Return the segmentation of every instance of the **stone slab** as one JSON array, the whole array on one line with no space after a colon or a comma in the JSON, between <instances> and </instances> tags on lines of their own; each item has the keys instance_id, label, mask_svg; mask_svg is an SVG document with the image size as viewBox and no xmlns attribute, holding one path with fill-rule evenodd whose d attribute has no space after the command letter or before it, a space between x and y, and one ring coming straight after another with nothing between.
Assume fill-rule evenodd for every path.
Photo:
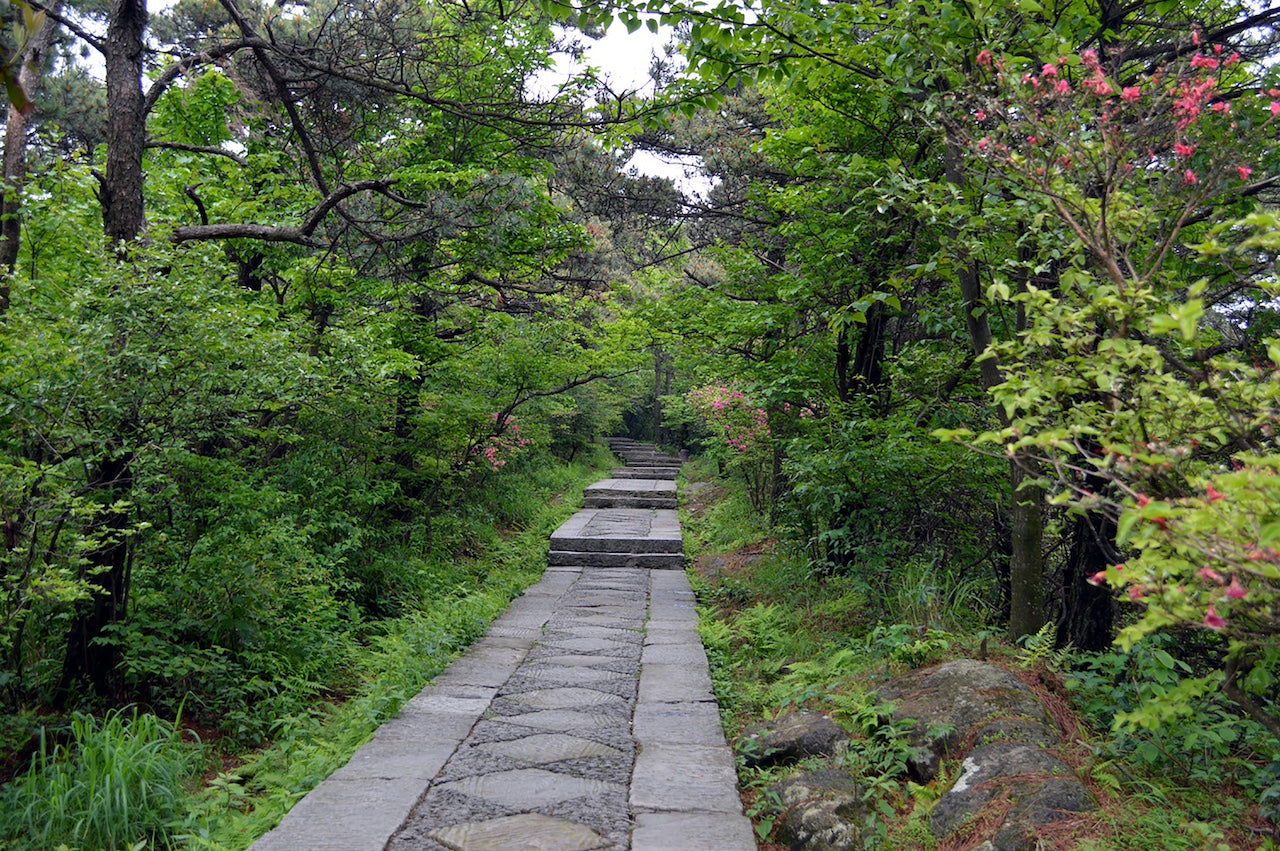
<instances>
[{"instance_id":1,"label":"stone slab","mask_svg":"<svg viewBox=\"0 0 1280 851\"><path fill-rule=\"evenodd\" d=\"M662 744L649 744L641 747L635 767L630 793L631 806L634 812L704 812L740 815L742 811L737 788L737 778L732 756L727 748L692 745Z\"/></svg>"},{"instance_id":2,"label":"stone slab","mask_svg":"<svg viewBox=\"0 0 1280 851\"><path fill-rule=\"evenodd\" d=\"M663 622L657 623L650 621L646 624L643 642L645 646L668 644L681 644L694 642L701 643L696 620L691 622Z\"/></svg>"},{"instance_id":3,"label":"stone slab","mask_svg":"<svg viewBox=\"0 0 1280 851\"><path fill-rule=\"evenodd\" d=\"M612 478L655 478L668 479L674 481L678 476L679 468L674 465L669 467L657 467L635 468L628 467L616 468L612 471Z\"/></svg>"},{"instance_id":4,"label":"stone slab","mask_svg":"<svg viewBox=\"0 0 1280 851\"><path fill-rule=\"evenodd\" d=\"M405 819L422 793L423 784L402 779L333 780L322 783L297 803L276 828L262 837L250 847L254 851L382 851L387 841Z\"/></svg>"},{"instance_id":5,"label":"stone slab","mask_svg":"<svg viewBox=\"0 0 1280 851\"><path fill-rule=\"evenodd\" d=\"M700 642L694 643L651 644L645 647L642 654L641 660L643 665L656 664L671 664L683 666L708 666L707 656Z\"/></svg>"},{"instance_id":6,"label":"stone slab","mask_svg":"<svg viewBox=\"0 0 1280 851\"><path fill-rule=\"evenodd\" d=\"M525 813L477 822L457 825L430 832L426 836L453 851L558 851L591 851L608 847L612 843L588 827L576 823L539 814Z\"/></svg>"},{"instance_id":7,"label":"stone slab","mask_svg":"<svg viewBox=\"0 0 1280 851\"><path fill-rule=\"evenodd\" d=\"M584 498L584 508L591 509L603 509L607 508L626 509L676 509L678 504L675 497L637 497L602 495L591 495Z\"/></svg>"},{"instance_id":8,"label":"stone slab","mask_svg":"<svg viewBox=\"0 0 1280 851\"><path fill-rule=\"evenodd\" d=\"M476 776L440 785L440 789L476 797L520 808L536 808L584 796L621 792L619 785L603 781L580 778L536 768L527 768Z\"/></svg>"},{"instance_id":9,"label":"stone slab","mask_svg":"<svg viewBox=\"0 0 1280 851\"><path fill-rule=\"evenodd\" d=\"M654 664L642 664L639 685L639 700L642 704L666 702L709 701L714 699L709 671L706 665Z\"/></svg>"},{"instance_id":10,"label":"stone slab","mask_svg":"<svg viewBox=\"0 0 1280 851\"><path fill-rule=\"evenodd\" d=\"M416 783L422 789L438 774L445 763L456 750L466 732L459 736L434 738L425 741L421 739L409 741L390 736L377 736L359 749L345 765L329 777L333 781L392 781L400 779L407 783Z\"/></svg>"},{"instance_id":11,"label":"stone slab","mask_svg":"<svg viewBox=\"0 0 1280 851\"><path fill-rule=\"evenodd\" d=\"M622 751L601 743L561 733L543 733L512 740L478 745L480 749L525 762L542 765L565 760L610 756L624 756Z\"/></svg>"},{"instance_id":12,"label":"stone slab","mask_svg":"<svg viewBox=\"0 0 1280 851\"><path fill-rule=\"evenodd\" d=\"M741 815L702 813L639 813L636 817L636 826L631 839L631 851L753 851L758 847L750 820Z\"/></svg>"},{"instance_id":13,"label":"stone slab","mask_svg":"<svg viewBox=\"0 0 1280 851\"><path fill-rule=\"evenodd\" d=\"M620 707L628 703L624 699L615 695L581 687L562 687L513 693L505 696L511 700L534 709L567 709L605 706Z\"/></svg>"},{"instance_id":14,"label":"stone slab","mask_svg":"<svg viewBox=\"0 0 1280 851\"><path fill-rule=\"evenodd\" d=\"M618 716L601 713L583 712L561 709L539 710L522 714L502 716L498 719L505 723L546 730L586 730L623 725L627 724L627 719Z\"/></svg>"},{"instance_id":15,"label":"stone slab","mask_svg":"<svg viewBox=\"0 0 1280 851\"><path fill-rule=\"evenodd\" d=\"M633 719L633 736L643 747L652 744L684 744L723 748L726 744L718 708L714 702L682 702L638 704Z\"/></svg>"}]
</instances>

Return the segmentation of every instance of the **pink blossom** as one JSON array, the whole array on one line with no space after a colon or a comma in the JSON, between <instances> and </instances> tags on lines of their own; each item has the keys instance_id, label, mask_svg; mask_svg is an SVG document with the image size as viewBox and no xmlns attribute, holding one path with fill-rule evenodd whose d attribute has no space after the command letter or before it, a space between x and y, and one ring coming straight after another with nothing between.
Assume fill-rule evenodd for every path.
<instances>
[{"instance_id":1,"label":"pink blossom","mask_svg":"<svg viewBox=\"0 0 1280 851\"><path fill-rule=\"evenodd\" d=\"M1218 584L1224 584L1225 581L1222 575L1216 571L1206 566L1202 568L1198 571L1198 575L1203 579Z\"/></svg>"},{"instance_id":2,"label":"pink blossom","mask_svg":"<svg viewBox=\"0 0 1280 851\"><path fill-rule=\"evenodd\" d=\"M1106 584L1106 571L1104 570L1095 573L1086 579L1091 584L1097 586L1101 586Z\"/></svg>"},{"instance_id":3,"label":"pink blossom","mask_svg":"<svg viewBox=\"0 0 1280 851\"><path fill-rule=\"evenodd\" d=\"M1113 93L1113 90L1100 69L1092 76L1081 84L1100 97L1104 97Z\"/></svg>"},{"instance_id":4,"label":"pink blossom","mask_svg":"<svg viewBox=\"0 0 1280 851\"><path fill-rule=\"evenodd\" d=\"M1225 114L1229 112L1231 108L1230 102L1226 101L1217 101L1210 106L1211 110L1216 113Z\"/></svg>"},{"instance_id":5,"label":"pink blossom","mask_svg":"<svg viewBox=\"0 0 1280 851\"><path fill-rule=\"evenodd\" d=\"M1042 67L1042 75L1046 77L1053 77L1057 75L1058 71L1058 67L1052 63L1045 63Z\"/></svg>"},{"instance_id":6,"label":"pink blossom","mask_svg":"<svg viewBox=\"0 0 1280 851\"><path fill-rule=\"evenodd\" d=\"M985 67L990 67L992 60L992 54L990 50L982 50L977 55L976 60L979 65Z\"/></svg>"},{"instance_id":7,"label":"pink blossom","mask_svg":"<svg viewBox=\"0 0 1280 851\"><path fill-rule=\"evenodd\" d=\"M1072 90L1069 82L1065 79L1059 79L1055 86L1055 91L1060 94L1069 94Z\"/></svg>"},{"instance_id":8,"label":"pink blossom","mask_svg":"<svg viewBox=\"0 0 1280 851\"><path fill-rule=\"evenodd\" d=\"M1096 50L1092 49L1087 49L1081 52L1081 58L1085 66L1092 69L1098 67L1099 62Z\"/></svg>"},{"instance_id":9,"label":"pink blossom","mask_svg":"<svg viewBox=\"0 0 1280 851\"><path fill-rule=\"evenodd\" d=\"M1252 168L1248 166L1238 166L1236 169L1242 181L1247 181L1252 173Z\"/></svg>"},{"instance_id":10,"label":"pink blossom","mask_svg":"<svg viewBox=\"0 0 1280 851\"><path fill-rule=\"evenodd\" d=\"M1193 30L1192 37L1192 41L1193 45L1197 47L1201 45L1201 37L1200 33L1198 29Z\"/></svg>"},{"instance_id":11,"label":"pink blossom","mask_svg":"<svg viewBox=\"0 0 1280 851\"><path fill-rule=\"evenodd\" d=\"M1035 136L1030 136L1027 138L1028 144L1035 145L1039 143L1039 138Z\"/></svg>"},{"instance_id":12,"label":"pink blossom","mask_svg":"<svg viewBox=\"0 0 1280 851\"><path fill-rule=\"evenodd\" d=\"M1216 69L1219 65L1219 60L1215 58L1198 54L1191 59L1191 68L1201 68L1211 70Z\"/></svg>"},{"instance_id":13,"label":"pink blossom","mask_svg":"<svg viewBox=\"0 0 1280 851\"><path fill-rule=\"evenodd\" d=\"M1129 587L1128 594L1131 601L1136 602L1144 598L1146 594L1146 590L1145 586L1139 585Z\"/></svg>"},{"instance_id":14,"label":"pink blossom","mask_svg":"<svg viewBox=\"0 0 1280 851\"><path fill-rule=\"evenodd\" d=\"M1131 86L1122 88L1121 99L1127 103L1132 103L1136 102L1140 99L1141 95L1140 87L1136 86Z\"/></svg>"},{"instance_id":15,"label":"pink blossom","mask_svg":"<svg viewBox=\"0 0 1280 851\"><path fill-rule=\"evenodd\" d=\"M1194 146L1181 143L1176 143L1174 149L1176 154L1181 157L1191 156L1195 150Z\"/></svg>"},{"instance_id":16,"label":"pink blossom","mask_svg":"<svg viewBox=\"0 0 1280 851\"><path fill-rule=\"evenodd\" d=\"M1198 183L1198 179L1193 170L1189 169L1184 171L1183 179L1185 184L1190 185L1194 185Z\"/></svg>"},{"instance_id":17,"label":"pink blossom","mask_svg":"<svg viewBox=\"0 0 1280 851\"><path fill-rule=\"evenodd\" d=\"M1244 598L1247 594L1247 590L1240 583L1238 578L1233 575L1230 585L1227 590L1227 597L1231 599L1239 599Z\"/></svg>"},{"instance_id":18,"label":"pink blossom","mask_svg":"<svg viewBox=\"0 0 1280 851\"><path fill-rule=\"evenodd\" d=\"M978 110L975 117L979 121L985 121L987 117L986 113L982 110Z\"/></svg>"},{"instance_id":19,"label":"pink blossom","mask_svg":"<svg viewBox=\"0 0 1280 851\"><path fill-rule=\"evenodd\" d=\"M1273 117L1280 113L1280 101L1272 101L1269 105L1269 109Z\"/></svg>"},{"instance_id":20,"label":"pink blossom","mask_svg":"<svg viewBox=\"0 0 1280 851\"><path fill-rule=\"evenodd\" d=\"M1234 52L1223 61L1224 66L1228 66L1237 64L1242 60L1237 52Z\"/></svg>"},{"instance_id":21,"label":"pink blossom","mask_svg":"<svg viewBox=\"0 0 1280 851\"><path fill-rule=\"evenodd\" d=\"M990 144L990 139L985 137L978 141L978 148L980 152L986 152Z\"/></svg>"},{"instance_id":22,"label":"pink blossom","mask_svg":"<svg viewBox=\"0 0 1280 851\"><path fill-rule=\"evenodd\" d=\"M1225 494L1217 490L1211 483L1206 489L1206 497L1211 502L1215 502L1225 498Z\"/></svg>"},{"instance_id":23,"label":"pink blossom","mask_svg":"<svg viewBox=\"0 0 1280 851\"><path fill-rule=\"evenodd\" d=\"M1205 627L1215 630L1220 630L1226 627L1226 623L1224 619L1217 615L1212 605L1210 605L1205 616L1203 623Z\"/></svg>"}]
</instances>

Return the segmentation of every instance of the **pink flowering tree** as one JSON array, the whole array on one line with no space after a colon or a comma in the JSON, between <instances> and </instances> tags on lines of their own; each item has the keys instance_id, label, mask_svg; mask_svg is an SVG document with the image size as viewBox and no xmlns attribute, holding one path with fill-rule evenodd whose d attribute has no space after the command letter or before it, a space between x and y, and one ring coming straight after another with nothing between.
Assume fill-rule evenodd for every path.
<instances>
[{"instance_id":1,"label":"pink flowering tree","mask_svg":"<svg viewBox=\"0 0 1280 851\"><path fill-rule=\"evenodd\" d=\"M758 511L767 509L772 503L780 460L768 412L739 385L715 384L697 388L686 394L685 401L712 433L711 453L727 467L743 477L753 507Z\"/></svg>"},{"instance_id":2,"label":"pink flowering tree","mask_svg":"<svg viewBox=\"0 0 1280 851\"><path fill-rule=\"evenodd\" d=\"M1005 427L980 434L944 433L986 449L1033 460L1045 486L1074 510L1110 517L1114 560L1090 580L1132 602L1139 612L1117 639L1124 648L1154 631L1191 628L1221 634L1225 651L1223 669L1187 681L1161 700L1120 718L1122 723L1151 726L1185 711L1193 697L1222 690L1280 738L1275 682L1280 675L1280 452L1275 433L1280 415L1280 343L1266 329L1275 327L1280 220L1253 199L1277 183L1280 90L1222 45L1204 44L1192 33L1177 60L1137 70L1111 67L1093 49L1030 64L984 51L975 56L984 86L952 102L947 129L966 149L992 204L1012 205L1026 221L1019 257L1031 259L993 275L984 293L989 306L1018 313L1020 332L992 345L986 356L1000 363L1002 382L991 391L1006 415Z\"/></svg>"}]
</instances>

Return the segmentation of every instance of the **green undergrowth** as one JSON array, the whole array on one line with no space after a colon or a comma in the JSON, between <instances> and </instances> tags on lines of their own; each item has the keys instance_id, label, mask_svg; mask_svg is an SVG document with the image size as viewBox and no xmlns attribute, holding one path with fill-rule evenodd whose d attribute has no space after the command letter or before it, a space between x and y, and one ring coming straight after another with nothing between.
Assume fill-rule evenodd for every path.
<instances>
[{"instance_id":1,"label":"green undergrowth","mask_svg":"<svg viewBox=\"0 0 1280 851\"><path fill-rule=\"evenodd\" d=\"M68 851L161 848L242 849L276 824L303 795L345 762L373 732L479 636L512 599L543 573L549 533L581 506L582 490L614 461L602 450L573 464L549 461L505 474L455 513L433 518L433 547L421 547L417 534L365 560L385 576L388 616L376 619L352 614L332 636L300 634L320 654L309 668L272 680L237 681L227 674L220 710L212 712L207 689L191 692L179 725L162 719L165 703L140 711L108 713L101 722L86 714L63 719L25 717L24 724L50 731L37 748L30 769L0 791L0 850L19 851L65 847ZM243 696L225 695L234 686Z\"/></svg>"},{"instance_id":2,"label":"green undergrowth","mask_svg":"<svg viewBox=\"0 0 1280 851\"><path fill-rule=\"evenodd\" d=\"M924 787L906 780L907 730L890 722L873 695L876 685L891 676L955 658L984 656L1028 680L1070 732L1059 750L1100 801L1097 813L1063 823L1041 838L1040 848L1116 851L1135 849L1275 849L1275 806L1280 803L1280 759L1265 731L1216 693L1203 695L1155 730L1127 720L1136 708L1173 691L1186 671L1175 640L1167 636L1149 638L1128 655L1118 651L1088 654L1053 649L1051 628L1015 647L1001 641L997 614L981 607L971 579L947 574L941 553L893 566L831 574L815 569L757 514L736 484L716 479L714 470L691 462L683 474L687 481L713 481L713 488L685 501L682 519L701 616L700 627L727 733L732 742L750 725L800 707L826 712L851 734L851 747L838 763L864 788L866 848L955 850L969 845L952 838L940 843L929 832L929 811L960 773L957 761L943 762L941 777ZM739 755L739 776L761 841L769 839L782 808L768 788L798 768L748 769Z\"/></svg>"}]
</instances>

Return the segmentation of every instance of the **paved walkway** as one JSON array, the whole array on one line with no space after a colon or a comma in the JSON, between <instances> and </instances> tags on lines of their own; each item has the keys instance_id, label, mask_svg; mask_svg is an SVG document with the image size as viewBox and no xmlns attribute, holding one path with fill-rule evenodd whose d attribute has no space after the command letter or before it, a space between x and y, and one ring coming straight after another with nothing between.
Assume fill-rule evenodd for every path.
<instances>
[{"instance_id":1,"label":"paved walkway","mask_svg":"<svg viewBox=\"0 0 1280 851\"><path fill-rule=\"evenodd\" d=\"M487 635L415 697L338 771L299 802L279 826L253 846L254 851L521 851L745 851L756 847L750 823L742 814L732 756L723 739L689 583L681 567L679 524L673 509L611 506L606 491L617 488L621 502L670 493L676 460L645 446L617 440L612 447L634 469L654 470L652 479L622 475L593 486L596 507L579 512L552 535L548 570L493 623Z\"/></svg>"}]
</instances>

